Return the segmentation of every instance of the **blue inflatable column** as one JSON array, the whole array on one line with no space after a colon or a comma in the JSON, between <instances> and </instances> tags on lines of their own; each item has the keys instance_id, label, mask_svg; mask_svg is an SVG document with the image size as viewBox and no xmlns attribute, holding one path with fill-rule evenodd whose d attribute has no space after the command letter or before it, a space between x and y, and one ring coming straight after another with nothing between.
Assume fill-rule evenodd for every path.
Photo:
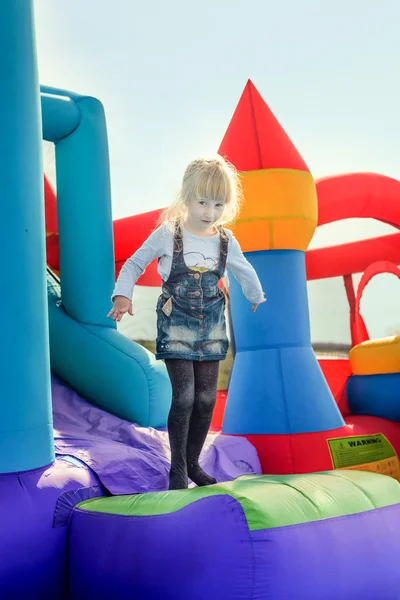
<instances>
[{"instance_id":1,"label":"blue inflatable column","mask_svg":"<svg viewBox=\"0 0 400 600\"><path fill-rule=\"evenodd\" d=\"M49 275L49 306L51 363L54 371L81 394L107 410L122 418L145 426L158 427L166 424L171 401L171 387L165 365L141 346L129 340L117 331L115 321L106 318L111 306L111 295L115 282L113 231L111 209L110 172L105 114L102 105L97 99L79 95L74 92L42 86L43 136L56 144L57 203L60 249L61 292L53 277Z\"/></svg>"},{"instance_id":2,"label":"blue inflatable column","mask_svg":"<svg viewBox=\"0 0 400 600\"><path fill-rule=\"evenodd\" d=\"M48 338L43 183L40 103L34 29L32 0L3 0L0 4L0 196L0 268L1 276L0 311L2 318L0 333L0 473L28 470L51 463L54 459L51 407L50 372Z\"/></svg>"},{"instance_id":3,"label":"blue inflatable column","mask_svg":"<svg viewBox=\"0 0 400 600\"><path fill-rule=\"evenodd\" d=\"M311 343L304 252L295 250L269 250L249 253L245 255L256 270L268 297L267 303L260 305L256 313L251 313L251 306L236 281L231 282L231 312L235 336L236 352L222 432L230 434L282 434L312 432L336 429L345 425L317 361Z\"/></svg>"},{"instance_id":4,"label":"blue inflatable column","mask_svg":"<svg viewBox=\"0 0 400 600\"><path fill-rule=\"evenodd\" d=\"M107 131L103 106L99 100L74 94L72 98L80 112L80 122L74 131L56 143L58 221L60 236L60 271L63 305L68 314L77 321L93 325L116 328L115 322L106 318L111 306L110 298L115 282L114 251L111 205L110 173Z\"/></svg>"}]
</instances>

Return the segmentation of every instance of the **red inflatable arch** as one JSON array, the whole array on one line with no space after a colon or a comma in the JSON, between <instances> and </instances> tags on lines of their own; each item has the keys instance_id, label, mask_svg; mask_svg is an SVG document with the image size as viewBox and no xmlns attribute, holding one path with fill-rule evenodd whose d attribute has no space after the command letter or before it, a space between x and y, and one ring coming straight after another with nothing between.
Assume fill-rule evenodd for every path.
<instances>
[{"instance_id":1,"label":"red inflatable arch","mask_svg":"<svg viewBox=\"0 0 400 600\"><path fill-rule=\"evenodd\" d=\"M328 177L317 181L318 205L319 215L318 226L350 218L373 218L400 229L400 182L389 177L372 173L358 173ZM369 339L367 330L361 315L356 307L356 297L353 284L352 274L366 272L372 263L387 261L394 264L400 258L400 234L394 233L376 238L312 250L306 252L306 267L308 280L343 276L349 307L349 313L351 337L353 346Z\"/></svg>"},{"instance_id":2,"label":"red inflatable arch","mask_svg":"<svg viewBox=\"0 0 400 600\"><path fill-rule=\"evenodd\" d=\"M354 173L323 178L317 181L318 205L319 210L318 225L321 225L349 218L373 218L400 228L400 181L383 175L372 173Z\"/></svg>"},{"instance_id":3,"label":"red inflatable arch","mask_svg":"<svg viewBox=\"0 0 400 600\"><path fill-rule=\"evenodd\" d=\"M371 264L364 272L358 286L356 299L355 300L355 334L357 337L359 343L368 338L365 338L365 325L360 310L361 299L364 291L369 282L377 275L387 273L394 275L400 279L400 268L395 264L388 261L378 261Z\"/></svg>"}]
</instances>

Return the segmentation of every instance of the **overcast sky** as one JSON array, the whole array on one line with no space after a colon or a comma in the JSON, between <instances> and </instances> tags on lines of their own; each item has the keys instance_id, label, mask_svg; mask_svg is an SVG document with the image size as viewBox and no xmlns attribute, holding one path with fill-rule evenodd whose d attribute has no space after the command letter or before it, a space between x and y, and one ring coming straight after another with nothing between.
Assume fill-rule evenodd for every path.
<instances>
[{"instance_id":1,"label":"overcast sky","mask_svg":"<svg viewBox=\"0 0 400 600\"><path fill-rule=\"evenodd\" d=\"M400 47L400 2L396 0L338 0L331 2L324 0L204 0L200 3L186 0L154 1L118 0L35 0L38 58L41 83L95 96L103 102L107 117L111 165L113 216L117 218L164 206L170 202L177 190L185 164L198 154L208 154L217 150L247 79L251 78L303 156L315 177L344 172L369 170L400 178L400 81L399 77ZM367 288L364 305L374 333L394 325L386 315L393 314L400 299L399 282L383 277L380 285ZM352 221L318 230L312 245L324 245L385 233L389 227L374 222Z\"/></svg>"}]
</instances>

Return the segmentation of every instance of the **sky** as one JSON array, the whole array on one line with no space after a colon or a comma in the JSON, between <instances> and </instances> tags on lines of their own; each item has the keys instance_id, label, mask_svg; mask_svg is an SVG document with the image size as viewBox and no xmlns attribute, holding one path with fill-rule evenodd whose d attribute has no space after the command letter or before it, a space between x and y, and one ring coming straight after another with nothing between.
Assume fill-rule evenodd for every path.
<instances>
[{"instance_id":1,"label":"sky","mask_svg":"<svg viewBox=\"0 0 400 600\"><path fill-rule=\"evenodd\" d=\"M251 79L298 149L316 178L344 172L374 171L400 179L400 81L399 77L400 49L400 3L396 0L338 0L331 2L324 0L205 0L200 3L180 0L159 1L113 0L35 0L36 33L40 83L98 97L105 107L109 138L113 218L119 218L168 205L177 192L185 166L196 155L216 153L247 80ZM374 335L381 335L397 326L393 316L400 299L400 282L387 276L380 276L366 289L364 301ZM319 228L312 243L313 247L338 243L391 232L388 226L368 220L352 221ZM343 322L343 314L330 305L330 320L337 325ZM326 306L330 293L320 291L312 301Z\"/></svg>"}]
</instances>

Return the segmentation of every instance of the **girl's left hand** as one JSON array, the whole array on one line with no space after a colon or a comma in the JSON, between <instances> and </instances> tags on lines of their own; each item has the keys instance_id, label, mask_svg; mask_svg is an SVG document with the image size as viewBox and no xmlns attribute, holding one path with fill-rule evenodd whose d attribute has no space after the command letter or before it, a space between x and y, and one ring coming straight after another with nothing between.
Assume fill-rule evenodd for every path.
<instances>
[{"instance_id":1,"label":"girl's left hand","mask_svg":"<svg viewBox=\"0 0 400 600\"><path fill-rule=\"evenodd\" d=\"M265 302L266 302L266 298L265 298L259 303L254 303L252 306L252 311L253 313L256 312L257 309L259 305Z\"/></svg>"},{"instance_id":2,"label":"girl's left hand","mask_svg":"<svg viewBox=\"0 0 400 600\"><path fill-rule=\"evenodd\" d=\"M229 304L230 300L230 297L229 286L228 286L226 278L221 278L220 283L220 287L222 290L225 296L227 304Z\"/></svg>"}]
</instances>

